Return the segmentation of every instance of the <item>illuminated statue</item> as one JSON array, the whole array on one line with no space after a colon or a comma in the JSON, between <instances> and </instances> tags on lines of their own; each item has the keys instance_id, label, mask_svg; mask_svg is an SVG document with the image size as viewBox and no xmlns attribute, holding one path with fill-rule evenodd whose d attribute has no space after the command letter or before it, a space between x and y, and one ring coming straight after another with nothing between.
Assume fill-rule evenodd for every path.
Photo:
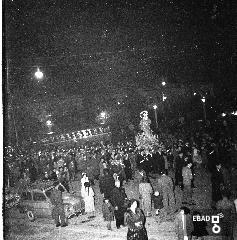
<instances>
[{"instance_id":1,"label":"illuminated statue","mask_svg":"<svg viewBox=\"0 0 237 240\"><path fill-rule=\"evenodd\" d=\"M147 151L150 152L154 149L155 146L159 145L158 139L154 136L150 127L151 121L148 117L148 112L146 111L142 111L140 114L141 119L140 124L140 128L142 132L140 133L135 137L136 141L137 149L142 149Z\"/></svg>"}]
</instances>

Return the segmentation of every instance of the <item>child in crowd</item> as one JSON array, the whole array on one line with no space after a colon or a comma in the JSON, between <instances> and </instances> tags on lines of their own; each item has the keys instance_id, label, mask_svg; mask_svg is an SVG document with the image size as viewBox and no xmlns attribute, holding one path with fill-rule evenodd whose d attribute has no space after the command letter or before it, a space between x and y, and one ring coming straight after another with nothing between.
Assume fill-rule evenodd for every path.
<instances>
[{"instance_id":1,"label":"child in crowd","mask_svg":"<svg viewBox=\"0 0 237 240\"><path fill-rule=\"evenodd\" d=\"M154 205L154 209L156 210L156 216L158 216L160 211L161 208L162 210L163 206L163 198L158 191L154 191L156 192L152 195L152 201Z\"/></svg>"},{"instance_id":2,"label":"child in crowd","mask_svg":"<svg viewBox=\"0 0 237 240\"><path fill-rule=\"evenodd\" d=\"M112 205L108 199L104 199L103 202L102 208L102 212L104 219L107 223L107 228L108 230L112 230L111 225L111 223L114 219L114 209Z\"/></svg>"}]
</instances>

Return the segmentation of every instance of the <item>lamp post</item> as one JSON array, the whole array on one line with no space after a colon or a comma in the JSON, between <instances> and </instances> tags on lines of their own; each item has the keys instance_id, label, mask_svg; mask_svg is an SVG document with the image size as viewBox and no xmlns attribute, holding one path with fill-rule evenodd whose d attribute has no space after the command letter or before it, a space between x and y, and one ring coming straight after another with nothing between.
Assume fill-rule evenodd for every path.
<instances>
[{"instance_id":1,"label":"lamp post","mask_svg":"<svg viewBox=\"0 0 237 240\"><path fill-rule=\"evenodd\" d=\"M205 103L206 101L205 97L202 97L201 101L203 102L203 108L204 120L206 123L206 107Z\"/></svg>"},{"instance_id":2,"label":"lamp post","mask_svg":"<svg viewBox=\"0 0 237 240\"><path fill-rule=\"evenodd\" d=\"M158 128L157 114L157 105L154 105L153 107L155 116L156 124L156 128Z\"/></svg>"}]
</instances>

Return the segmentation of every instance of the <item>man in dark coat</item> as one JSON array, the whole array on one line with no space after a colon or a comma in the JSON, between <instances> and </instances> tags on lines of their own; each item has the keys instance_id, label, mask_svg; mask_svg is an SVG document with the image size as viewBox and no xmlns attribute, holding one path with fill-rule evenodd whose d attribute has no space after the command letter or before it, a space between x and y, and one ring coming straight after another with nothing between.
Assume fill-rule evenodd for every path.
<instances>
[{"instance_id":1,"label":"man in dark coat","mask_svg":"<svg viewBox=\"0 0 237 240\"><path fill-rule=\"evenodd\" d=\"M224 185L223 186L224 182L223 175L221 169L221 165L220 163L216 163L215 169L213 171L211 176L212 190L212 200L214 204L220 200L222 199L222 193L221 191Z\"/></svg>"},{"instance_id":2,"label":"man in dark coat","mask_svg":"<svg viewBox=\"0 0 237 240\"><path fill-rule=\"evenodd\" d=\"M185 164L184 159L183 152L179 152L177 159L176 157L175 168L175 184L176 186L179 185L182 187L182 180L183 182L182 174L182 170L184 166L184 162Z\"/></svg>"},{"instance_id":3,"label":"man in dark coat","mask_svg":"<svg viewBox=\"0 0 237 240\"><path fill-rule=\"evenodd\" d=\"M124 215L126 211L125 202L125 198L126 200L127 196L124 189L120 187L120 182L118 181L116 181L115 186L111 193L111 197L110 199L111 203L113 206L115 210L114 212L116 221L116 226L118 230L122 224L123 226L124 224Z\"/></svg>"},{"instance_id":4,"label":"man in dark coat","mask_svg":"<svg viewBox=\"0 0 237 240\"><path fill-rule=\"evenodd\" d=\"M154 154L153 155L152 163L153 162L152 166L153 164L153 169L154 173L159 173L160 171L164 171L165 169L165 160L162 152L162 148L160 147L159 147L157 152Z\"/></svg>"},{"instance_id":5,"label":"man in dark coat","mask_svg":"<svg viewBox=\"0 0 237 240\"><path fill-rule=\"evenodd\" d=\"M115 182L113 176L110 174L108 169L104 169L104 175L100 177L99 182L100 191L103 195L104 193L104 198L109 199L110 199L111 193L113 189L115 186Z\"/></svg>"},{"instance_id":6,"label":"man in dark coat","mask_svg":"<svg viewBox=\"0 0 237 240\"><path fill-rule=\"evenodd\" d=\"M218 158L219 159L217 151L216 146L213 142L211 145L211 146L208 147L207 154L207 158L208 162L207 164L208 170L212 173L213 170L215 170L215 167L218 162Z\"/></svg>"},{"instance_id":7,"label":"man in dark coat","mask_svg":"<svg viewBox=\"0 0 237 240\"><path fill-rule=\"evenodd\" d=\"M50 196L50 200L53 206L52 215L53 218L55 222L57 228L58 227L61 225L61 227L63 227L67 226L66 222L65 218L66 219L65 215L63 202L62 197L62 192L58 189L60 189L60 185L59 182L57 182L53 185L55 186ZM61 224L60 222L61 220Z\"/></svg>"}]
</instances>

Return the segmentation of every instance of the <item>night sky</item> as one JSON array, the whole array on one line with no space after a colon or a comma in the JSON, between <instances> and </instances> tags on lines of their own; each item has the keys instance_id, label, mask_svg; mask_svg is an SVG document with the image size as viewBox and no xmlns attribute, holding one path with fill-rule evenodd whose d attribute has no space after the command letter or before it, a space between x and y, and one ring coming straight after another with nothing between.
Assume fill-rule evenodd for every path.
<instances>
[{"instance_id":1,"label":"night sky","mask_svg":"<svg viewBox=\"0 0 237 240\"><path fill-rule=\"evenodd\" d=\"M234 5L230 5L232 1L216 0L211 1L203 0L178 1L166 0L159 1L155 0L144 1L130 0L105 1L56 0L38 1L7 0L4 7L6 44L5 49L5 55L9 60L9 79L13 93L19 94L25 98L40 97L44 94L54 96L89 93L102 91L106 88L125 86L137 86L155 83L159 77L164 76L171 82L199 82L222 81L222 76L232 76L233 62L237 56L234 41L234 33L236 29L234 15ZM44 73L46 78L39 83L33 77L38 65Z\"/></svg>"}]
</instances>

